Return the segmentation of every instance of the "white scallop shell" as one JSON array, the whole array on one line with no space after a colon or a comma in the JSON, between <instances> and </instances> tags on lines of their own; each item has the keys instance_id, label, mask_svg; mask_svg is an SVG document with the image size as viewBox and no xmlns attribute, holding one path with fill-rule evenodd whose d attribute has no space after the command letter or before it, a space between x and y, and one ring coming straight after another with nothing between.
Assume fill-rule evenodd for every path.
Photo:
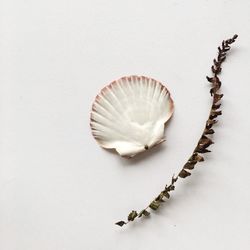
<instances>
[{"instance_id":1,"label":"white scallop shell","mask_svg":"<svg viewBox=\"0 0 250 250\"><path fill-rule=\"evenodd\" d=\"M164 133L165 123L169 120L173 113L173 101L167 88L157 81L153 79L142 76L131 76L127 77L123 77L118 80L113 82L101 90L97 96L93 104L91 114L91 120L90 124L93 136L102 147L110 149L114 149L122 156L127 157L131 157L152 147L164 141Z\"/></svg>"}]
</instances>

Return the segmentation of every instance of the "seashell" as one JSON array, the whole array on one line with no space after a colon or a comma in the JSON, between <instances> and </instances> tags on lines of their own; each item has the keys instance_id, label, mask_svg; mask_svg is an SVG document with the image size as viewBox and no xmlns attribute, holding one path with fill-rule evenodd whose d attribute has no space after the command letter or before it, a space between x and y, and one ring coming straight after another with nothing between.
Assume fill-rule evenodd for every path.
<instances>
[{"instance_id":1,"label":"seashell","mask_svg":"<svg viewBox=\"0 0 250 250\"><path fill-rule=\"evenodd\" d=\"M103 148L114 149L123 157L132 157L137 154L149 149L158 144L165 141L164 136L165 123L169 120L173 113L173 101L167 88L158 81L144 76L131 76L127 77L123 77L115 81L103 88L96 98L92 106L90 126L94 137Z\"/></svg>"}]
</instances>

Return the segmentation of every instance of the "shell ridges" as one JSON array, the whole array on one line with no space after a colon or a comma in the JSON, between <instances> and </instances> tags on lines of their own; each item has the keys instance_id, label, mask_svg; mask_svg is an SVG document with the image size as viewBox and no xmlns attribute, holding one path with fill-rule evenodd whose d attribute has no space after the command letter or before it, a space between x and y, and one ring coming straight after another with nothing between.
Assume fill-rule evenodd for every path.
<instances>
[{"instance_id":1,"label":"shell ridges","mask_svg":"<svg viewBox=\"0 0 250 250\"><path fill-rule=\"evenodd\" d=\"M94 137L101 146L105 148L114 149L122 156L127 157L131 157L148 149L164 141L164 133L165 123L169 120L173 113L173 101L167 88L158 81L144 76L137 76L133 75L131 76L123 77L111 83L102 89L96 98L92 106L90 126Z\"/></svg>"}]
</instances>

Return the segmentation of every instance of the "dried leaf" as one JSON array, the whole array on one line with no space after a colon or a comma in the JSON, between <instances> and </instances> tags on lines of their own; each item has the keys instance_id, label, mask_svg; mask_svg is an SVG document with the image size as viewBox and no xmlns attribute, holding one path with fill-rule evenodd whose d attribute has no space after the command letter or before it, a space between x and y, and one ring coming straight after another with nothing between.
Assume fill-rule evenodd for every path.
<instances>
[{"instance_id":1,"label":"dried leaf","mask_svg":"<svg viewBox=\"0 0 250 250\"><path fill-rule=\"evenodd\" d=\"M223 95L224 94L214 94L214 99L213 103L216 104L218 101L222 99Z\"/></svg>"},{"instance_id":2,"label":"dried leaf","mask_svg":"<svg viewBox=\"0 0 250 250\"><path fill-rule=\"evenodd\" d=\"M218 86L214 86L214 87L210 89L210 93L212 97L217 91L218 91L220 87Z\"/></svg>"},{"instance_id":3,"label":"dried leaf","mask_svg":"<svg viewBox=\"0 0 250 250\"><path fill-rule=\"evenodd\" d=\"M175 186L172 184L168 186L167 184L165 187L165 191L169 191L167 192L172 191L175 189Z\"/></svg>"},{"instance_id":4,"label":"dried leaf","mask_svg":"<svg viewBox=\"0 0 250 250\"><path fill-rule=\"evenodd\" d=\"M217 73L217 69L215 65L212 65L211 69L213 73Z\"/></svg>"},{"instance_id":5,"label":"dried leaf","mask_svg":"<svg viewBox=\"0 0 250 250\"><path fill-rule=\"evenodd\" d=\"M145 216L149 216L150 214L150 212L149 212L145 209L141 211L138 215L139 219L143 214Z\"/></svg>"},{"instance_id":6,"label":"dried leaf","mask_svg":"<svg viewBox=\"0 0 250 250\"><path fill-rule=\"evenodd\" d=\"M197 148L196 151L198 153L203 153L201 154L206 153L212 152L211 151L204 148Z\"/></svg>"},{"instance_id":7,"label":"dried leaf","mask_svg":"<svg viewBox=\"0 0 250 250\"><path fill-rule=\"evenodd\" d=\"M222 111L220 110L215 110L217 111L213 110L212 113L217 116L218 116L222 115Z\"/></svg>"},{"instance_id":8,"label":"dried leaf","mask_svg":"<svg viewBox=\"0 0 250 250\"><path fill-rule=\"evenodd\" d=\"M221 104L213 104L212 107L213 110L219 109L221 106Z\"/></svg>"},{"instance_id":9,"label":"dried leaf","mask_svg":"<svg viewBox=\"0 0 250 250\"><path fill-rule=\"evenodd\" d=\"M213 65L211 68L212 72L215 74L219 74L221 72L221 68L219 66Z\"/></svg>"},{"instance_id":10,"label":"dried leaf","mask_svg":"<svg viewBox=\"0 0 250 250\"><path fill-rule=\"evenodd\" d=\"M157 201L164 202L164 198L163 200L164 196L163 192L161 192L156 198L155 200Z\"/></svg>"},{"instance_id":11,"label":"dried leaf","mask_svg":"<svg viewBox=\"0 0 250 250\"><path fill-rule=\"evenodd\" d=\"M201 156L197 154L197 156L196 157L198 162L200 162L204 161L204 158Z\"/></svg>"},{"instance_id":12,"label":"dried leaf","mask_svg":"<svg viewBox=\"0 0 250 250\"><path fill-rule=\"evenodd\" d=\"M183 178L187 178L186 177L191 175L192 174L184 169L183 168L179 174L179 177Z\"/></svg>"},{"instance_id":13,"label":"dried leaf","mask_svg":"<svg viewBox=\"0 0 250 250\"><path fill-rule=\"evenodd\" d=\"M133 221L138 215L138 214L134 209L128 216L128 221Z\"/></svg>"},{"instance_id":14,"label":"dried leaf","mask_svg":"<svg viewBox=\"0 0 250 250\"><path fill-rule=\"evenodd\" d=\"M193 163L187 162L184 166L183 168L185 169L189 169L190 170L194 169L195 164Z\"/></svg>"},{"instance_id":15,"label":"dried leaf","mask_svg":"<svg viewBox=\"0 0 250 250\"><path fill-rule=\"evenodd\" d=\"M198 162L197 161L197 153L194 152L191 157L190 157L188 161L194 163Z\"/></svg>"},{"instance_id":16,"label":"dried leaf","mask_svg":"<svg viewBox=\"0 0 250 250\"><path fill-rule=\"evenodd\" d=\"M173 175L171 182L172 186L178 179L178 176L176 177Z\"/></svg>"},{"instance_id":17,"label":"dried leaf","mask_svg":"<svg viewBox=\"0 0 250 250\"><path fill-rule=\"evenodd\" d=\"M212 140L211 140L207 138L208 139L203 138L205 139L200 139L200 141L199 141L197 146L195 150L196 153L206 153L211 152L205 148L207 148L212 144L213 144Z\"/></svg>"},{"instance_id":18,"label":"dried leaf","mask_svg":"<svg viewBox=\"0 0 250 250\"><path fill-rule=\"evenodd\" d=\"M158 209L160 205L159 201L154 200L154 201L151 202L149 206L151 209L156 210Z\"/></svg>"},{"instance_id":19,"label":"dried leaf","mask_svg":"<svg viewBox=\"0 0 250 250\"><path fill-rule=\"evenodd\" d=\"M189 158L188 162L192 163L196 163L199 162L204 161L204 158L200 155L198 153L194 152L192 156ZM204 135L201 137L204 138Z\"/></svg>"},{"instance_id":20,"label":"dried leaf","mask_svg":"<svg viewBox=\"0 0 250 250\"><path fill-rule=\"evenodd\" d=\"M205 149L209 147L212 143L208 143L200 145L200 149Z\"/></svg>"},{"instance_id":21,"label":"dried leaf","mask_svg":"<svg viewBox=\"0 0 250 250\"><path fill-rule=\"evenodd\" d=\"M212 129L205 129L204 134L206 135L210 134L214 134L214 130Z\"/></svg>"},{"instance_id":22,"label":"dried leaf","mask_svg":"<svg viewBox=\"0 0 250 250\"><path fill-rule=\"evenodd\" d=\"M220 64L219 65L218 60L217 62L215 58L213 61L215 66L219 66Z\"/></svg>"},{"instance_id":23,"label":"dried leaf","mask_svg":"<svg viewBox=\"0 0 250 250\"><path fill-rule=\"evenodd\" d=\"M214 120L208 119L207 124L213 124L217 123L217 120Z\"/></svg>"},{"instance_id":24,"label":"dried leaf","mask_svg":"<svg viewBox=\"0 0 250 250\"><path fill-rule=\"evenodd\" d=\"M201 138L199 141L199 145L197 146L201 149L204 149L208 147L212 144L214 143L211 139L207 138Z\"/></svg>"},{"instance_id":25,"label":"dried leaf","mask_svg":"<svg viewBox=\"0 0 250 250\"><path fill-rule=\"evenodd\" d=\"M206 124L206 128L209 129L216 123L217 123L217 120L214 120L208 119Z\"/></svg>"},{"instance_id":26,"label":"dried leaf","mask_svg":"<svg viewBox=\"0 0 250 250\"><path fill-rule=\"evenodd\" d=\"M225 54L224 56L218 57L220 61L220 62L224 62L226 58Z\"/></svg>"},{"instance_id":27,"label":"dried leaf","mask_svg":"<svg viewBox=\"0 0 250 250\"><path fill-rule=\"evenodd\" d=\"M164 190L163 192L164 196L168 199L170 198L170 195L168 191Z\"/></svg>"},{"instance_id":28,"label":"dried leaf","mask_svg":"<svg viewBox=\"0 0 250 250\"><path fill-rule=\"evenodd\" d=\"M117 225L121 227L127 223L123 221L119 221L115 223Z\"/></svg>"},{"instance_id":29,"label":"dried leaf","mask_svg":"<svg viewBox=\"0 0 250 250\"><path fill-rule=\"evenodd\" d=\"M213 141L209 138L207 136L203 135L199 141L199 144L210 144L208 143L213 144Z\"/></svg>"},{"instance_id":30,"label":"dried leaf","mask_svg":"<svg viewBox=\"0 0 250 250\"><path fill-rule=\"evenodd\" d=\"M220 115L222 115L222 111L212 110L210 113L209 119L213 120L215 118Z\"/></svg>"},{"instance_id":31,"label":"dried leaf","mask_svg":"<svg viewBox=\"0 0 250 250\"><path fill-rule=\"evenodd\" d=\"M229 39L231 44L232 43L238 38L238 35L236 34L231 38L233 39Z\"/></svg>"},{"instance_id":32,"label":"dried leaf","mask_svg":"<svg viewBox=\"0 0 250 250\"><path fill-rule=\"evenodd\" d=\"M210 77L206 76L207 81L211 82L212 84L214 82L214 78L212 77Z\"/></svg>"}]
</instances>

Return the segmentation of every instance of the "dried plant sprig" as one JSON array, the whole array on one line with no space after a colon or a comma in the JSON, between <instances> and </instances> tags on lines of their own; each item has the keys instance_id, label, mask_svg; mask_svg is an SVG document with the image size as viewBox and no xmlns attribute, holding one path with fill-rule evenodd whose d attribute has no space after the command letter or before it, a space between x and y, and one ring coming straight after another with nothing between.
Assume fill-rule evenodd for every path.
<instances>
[{"instance_id":1,"label":"dried plant sprig","mask_svg":"<svg viewBox=\"0 0 250 250\"><path fill-rule=\"evenodd\" d=\"M128 216L127 221L119 221L114 224L121 226L125 225L134 220L143 216L149 216L150 214L149 209L156 210L160 207L163 202L170 198L170 192L175 189L175 184L179 178L185 178L191 175L191 170L193 170L196 164L205 160L202 154L212 152L207 148L214 143L209 136L215 132L213 129L214 124L218 121L214 119L221 115L223 111L219 110L221 104L219 103L223 96L223 94L220 94L219 91L221 87L221 82L218 76L221 72L222 68L220 67L226 58L226 53L230 50L230 46L237 39L238 35L235 35L231 38L223 41L221 45L218 48L218 56L213 60L213 64L211 68L212 73L212 77L206 77L208 81L212 84L210 91L212 98L212 103L208 118L206 122L205 127L199 140L191 156L185 164L177 175L172 177L171 184L165 186L164 190L160 192L148 206L139 212L134 210L130 212Z\"/></svg>"}]
</instances>

